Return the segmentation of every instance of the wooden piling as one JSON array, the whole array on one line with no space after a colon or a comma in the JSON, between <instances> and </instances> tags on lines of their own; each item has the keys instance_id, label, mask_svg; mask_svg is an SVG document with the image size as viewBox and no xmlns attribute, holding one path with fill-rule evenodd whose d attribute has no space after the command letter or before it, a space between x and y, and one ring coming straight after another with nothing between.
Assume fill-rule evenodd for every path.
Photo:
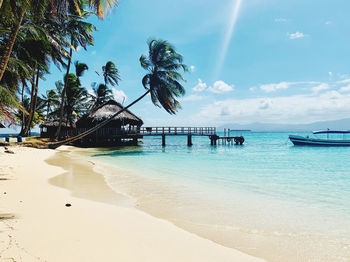
<instances>
[{"instance_id":1,"label":"wooden piling","mask_svg":"<svg viewBox=\"0 0 350 262\"><path fill-rule=\"evenodd\" d=\"M193 145L192 142L192 135L188 135L187 138L187 144L188 146L192 146Z\"/></svg>"},{"instance_id":2,"label":"wooden piling","mask_svg":"<svg viewBox=\"0 0 350 262\"><path fill-rule=\"evenodd\" d=\"M162 138L162 146L165 147L166 145L165 135L163 133Z\"/></svg>"}]
</instances>

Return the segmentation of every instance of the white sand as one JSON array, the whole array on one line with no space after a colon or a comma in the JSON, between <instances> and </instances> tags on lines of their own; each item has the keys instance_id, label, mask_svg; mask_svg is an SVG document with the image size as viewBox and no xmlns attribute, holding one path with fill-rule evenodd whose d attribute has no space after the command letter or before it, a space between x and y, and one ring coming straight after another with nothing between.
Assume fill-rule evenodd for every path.
<instances>
[{"instance_id":1,"label":"white sand","mask_svg":"<svg viewBox=\"0 0 350 262\"><path fill-rule=\"evenodd\" d=\"M62 173L63 169L48 165L44 160L56 153L52 150L41 150L29 148L11 147L15 154L5 154L0 146L0 261L26 261L73 262L102 261L169 262L174 261L178 262L195 261L201 262L210 261L264 261L245 254L239 251L221 246L209 240L201 238L191 233L185 231L164 220L158 219L135 209L72 197L69 191L50 185L47 180ZM66 207L65 203L71 203L72 207Z\"/></svg>"}]
</instances>

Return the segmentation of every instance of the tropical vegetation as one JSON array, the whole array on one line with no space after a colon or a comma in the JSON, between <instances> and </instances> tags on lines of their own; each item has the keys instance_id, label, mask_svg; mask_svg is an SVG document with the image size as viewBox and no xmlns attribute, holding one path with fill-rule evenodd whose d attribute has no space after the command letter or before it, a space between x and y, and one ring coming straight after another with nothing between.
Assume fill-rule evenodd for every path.
<instances>
[{"instance_id":1,"label":"tropical vegetation","mask_svg":"<svg viewBox=\"0 0 350 262\"><path fill-rule=\"evenodd\" d=\"M109 10L117 4L118 0L26 0L20 1L0 0L0 121L10 125L16 124L21 126L20 135L27 136L32 127L45 120L59 120L57 135L60 139L60 130L62 123L71 124L89 110L95 109L113 98L112 88L118 85L121 80L119 71L114 62L108 61L97 74L104 78L102 82L92 82L92 90L88 91L82 84L81 78L88 69L88 65L77 61L73 64L76 69L72 72L74 52L81 48L85 49L94 43L93 33L98 29L87 20L93 14L102 19ZM181 83L184 79L180 71L188 72L187 67L183 63L183 58L170 43L163 40L153 39L148 42L148 55L140 56L140 64L147 72L141 82L146 91L140 97L109 119L84 133L63 142L52 144L52 147L78 139L92 133L106 124L114 117L136 103L149 94L153 103L157 106L162 107L170 114L174 114L180 107L177 98L185 94L185 90ZM64 72L62 79L55 82L55 86L43 89L41 87L46 75L50 73L51 66L55 66Z\"/></svg>"},{"instance_id":2,"label":"tropical vegetation","mask_svg":"<svg viewBox=\"0 0 350 262\"><path fill-rule=\"evenodd\" d=\"M175 98L182 97L185 93L185 87L180 83L185 81L185 80L179 71L188 72L188 67L183 62L183 56L175 50L175 47L166 41L157 39L152 39L148 41L148 55L141 55L139 60L142 67L147 70L147 74L143 77L142 82L143 86L146 91L142 95L127 106L96 126L78 135L62 141L50 143L49 147L53 149L65 144L73 142L86 136L93 133L107 124L118 115L120 114L150 94L153 104L159 107L163 107L168 113L175 114L179 108L181 108L179 101Z\"/></svg>"},{"instance_id":3,"label":"tropical vegetation","mask_svg":"<svg viewBox=\"0 0 350 262\"><path fill-rule=\"evenodd\" d=\"M61 69L66 69L66 75L70 74L70 66L73 53L79 45L84 48L94 43L92 33L96 30L95 26L87 22L87 18L93 14L102 19L112 7L117 4L117 0L31 0L16 1L10 0L0 0L0 120L9 124L17 123L16 111L20 110L27 117L22 117L25 121L21 135L26 135L32 125L34 115L38 105L40 79L44 79L45 75L50 72L50 65L53 64ZM26 94L30 95L28 108L23 107ZM64 98L61 96L60 103L60 108L64 107ZM65 80L62 88L66 88ZM65 93L60 91L61 95Z\"/></svg>"}]
</instances>

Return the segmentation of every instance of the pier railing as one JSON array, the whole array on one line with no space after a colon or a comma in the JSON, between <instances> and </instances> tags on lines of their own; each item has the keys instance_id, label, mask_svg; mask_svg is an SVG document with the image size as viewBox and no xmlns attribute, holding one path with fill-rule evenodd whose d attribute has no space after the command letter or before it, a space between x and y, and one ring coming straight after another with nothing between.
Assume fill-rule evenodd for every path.
<instances>
[{"instance_id":1,"label":"pier railing","mask_svg":"<svg viewBox=\"0 0 350 262\"><path fill-rule=\"evenodd\" d=\"M140 130L140 135L150 136L155 135L193 135L204 136L215 135L216 133L216 128L214 127L141 127Z\"/></svg>"}]
</instances>

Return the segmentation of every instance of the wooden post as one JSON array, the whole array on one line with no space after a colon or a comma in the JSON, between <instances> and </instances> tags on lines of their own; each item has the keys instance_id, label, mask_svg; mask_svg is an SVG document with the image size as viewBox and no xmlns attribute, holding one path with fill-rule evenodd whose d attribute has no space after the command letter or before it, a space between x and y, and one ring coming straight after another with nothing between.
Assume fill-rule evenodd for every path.
<instances>
[{"instance_id":1,"label":"wooden post","mask_svg":"<svg viewBox=\"0 0 350 262\"><path fill-rule=\"evenodd\" d=\"M192 142L192 135L188 135L187 138L187 144L188 146L192 146L193 145Z\"/></svg>"},{"instance_id":2,"label":"wooden post","mask_svg":"<svg viewBox=\"0 0 350 262\"><path fill-rule=\"evenodd\" d=\"M165 135L164 133L162 136L162 146L165 147L166 146Z\"/></svg>"}]
</instances>

